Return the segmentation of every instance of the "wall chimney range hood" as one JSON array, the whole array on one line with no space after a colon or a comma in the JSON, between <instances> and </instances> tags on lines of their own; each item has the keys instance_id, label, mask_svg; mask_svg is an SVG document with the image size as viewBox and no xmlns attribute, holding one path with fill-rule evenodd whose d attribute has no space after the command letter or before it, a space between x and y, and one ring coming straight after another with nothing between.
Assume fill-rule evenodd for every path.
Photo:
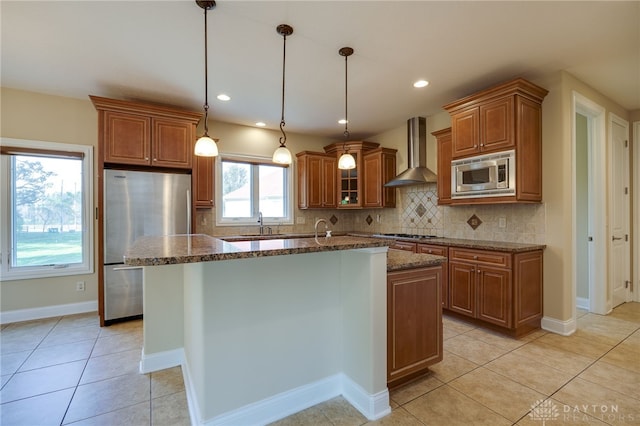
<instances>
[{"instance_id":1,"label":"wall chimney range hood","mask_svg":"<svg viewBox=\"0 0 640 426\"><path fill-rule=\"evenodd\" d=\"M407 155L408 163L408 169L401 173L383 186L387 187L393 187L417 185L437 182L436 174L426 167L426 161L427 157L426 150L426 117L414 117L407 120L408 146L408 151Z\"/></svg>"}]
</instances>

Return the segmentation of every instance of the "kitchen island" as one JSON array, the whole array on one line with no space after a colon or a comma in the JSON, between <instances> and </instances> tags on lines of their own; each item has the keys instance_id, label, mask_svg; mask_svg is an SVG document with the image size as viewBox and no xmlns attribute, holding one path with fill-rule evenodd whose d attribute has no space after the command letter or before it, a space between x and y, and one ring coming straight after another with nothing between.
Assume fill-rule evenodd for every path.
<instances>
[{"instance_id":1,"label":"kitchen island","mask_svg":"<svg viewBox=\"0 0 640 426\"><path fill-rule=\"evenodd\" d=\"M376 419L390 413L386 376L387 348L386 333L387 249L388 241L368 238L348 237L285 239L227 242L204 235L163 236L138 239L125 257L125 264L144 267L144 341L141 365L141 372L150 372L179 365L183 367L191 416L193 424L261 424L276 420L341 394L368 419ZM433 257L432 264L439 264L440 259Z\"/></svg>"}]
</instances>

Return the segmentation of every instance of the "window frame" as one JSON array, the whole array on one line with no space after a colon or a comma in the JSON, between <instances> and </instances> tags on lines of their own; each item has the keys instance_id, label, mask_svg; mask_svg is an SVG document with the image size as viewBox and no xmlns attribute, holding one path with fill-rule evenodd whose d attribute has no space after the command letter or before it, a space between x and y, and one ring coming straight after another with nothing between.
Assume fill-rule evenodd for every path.
<instances>
[{"instance_id":1,"label":"window frame","mask_svg":"<svg viewBox=\"0 0 640 426\"><path fill-rule=\"evenodd\" d=\"M293 210L294 202L294 177L293 164L286 166L274 163L271 159L266 157L235 154L220 154L216 159L215 193L216 201L216 226L258 226L258 203L254 202L258 199L259 194L256 186L259 182L257 166L262 165L268 166L281 167L285 170L284 177L284 183L285 187L284 194L284 207L285 217L273 217L263 216L263 225L292 225L294 220L294 214ZM252 168L250 179L252 179L252 197L253 199L251 217L237 218L227 218L223 217L222 183L222 161L236 162L239 163L250 164ZM252 170L255 166L255 172Z\"/></svg>"},{"instance_id":2,"label":"window frame","mask_svg":"<svg viewBox=\"0 0 640 426\"><path fill-rule=\"evenodd\" d=\"M82 183L82 203L81 212L83 228L82 239L82 248L83 258L82 262L61 267L60 265L12 267L10 263L12 236L12 225L13 203L11 191L11 154L0 154L0 227L2 231L0 237L0 281L35 279L94 273L94 223L93 219L94 203L94 182L93 146L41 141L6 138L0 138L0 146L15 148L16 154L22 154L27 155L36 153L44 157L60 157L69 152L69 157L81 157Z\"/></svg>"}]
</instances>

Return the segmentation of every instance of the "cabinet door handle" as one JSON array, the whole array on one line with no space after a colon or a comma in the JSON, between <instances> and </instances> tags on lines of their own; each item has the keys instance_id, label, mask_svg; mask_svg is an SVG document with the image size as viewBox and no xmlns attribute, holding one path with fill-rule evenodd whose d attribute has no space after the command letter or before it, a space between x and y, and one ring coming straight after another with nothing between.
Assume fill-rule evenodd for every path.
<instances>
[{"instance_id":1,"label":"cabinet door handle","mask_svg":"<svg viewBox=\"0 0 640 426\"><path fill-rule=\"evenodd\" d=\"M477 273L481 273L481 270L479 269L476 270Z\"/></svg>"}]
</instances>

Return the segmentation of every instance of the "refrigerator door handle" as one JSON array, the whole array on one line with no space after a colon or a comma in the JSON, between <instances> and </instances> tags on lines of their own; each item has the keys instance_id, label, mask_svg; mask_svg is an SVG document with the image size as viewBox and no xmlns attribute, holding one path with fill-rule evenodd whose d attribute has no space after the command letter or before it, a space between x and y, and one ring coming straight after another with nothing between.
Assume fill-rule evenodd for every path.
<instances>
[{"instance_id":1,"label":"refrigerator door handle","mask_svg":"<svg viewBox=\"0 0 640 426\"><path fill-rule=\"evenodd\" d=\"M115 271L128 270L134 270L141 269L144 267L140 266L132 266L128 267L120 267L114 268L111 270Z\"/></svg>"},{"instance_id":2,"label":"refrigerator door handle","mask_svg":"<svg viewBox=\"0 0 640 426\"><path fill-rule=\"evenodd\" d=\"M187 234L191 234L192 233L191 226L191 199L190 190L187 189L186 193L187 213Z\"/></svg>"}]
</instances>

